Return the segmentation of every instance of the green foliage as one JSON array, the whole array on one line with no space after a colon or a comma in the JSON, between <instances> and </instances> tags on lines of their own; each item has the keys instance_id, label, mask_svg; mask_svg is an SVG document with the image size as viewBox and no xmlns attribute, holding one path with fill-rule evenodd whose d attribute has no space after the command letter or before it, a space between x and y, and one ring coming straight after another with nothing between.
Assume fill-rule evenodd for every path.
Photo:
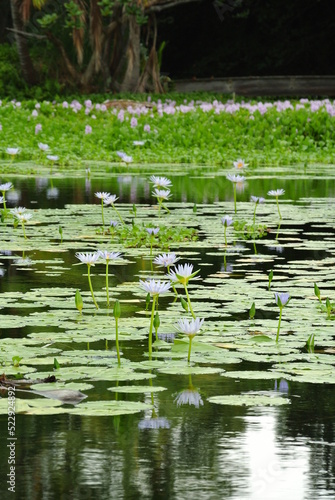
<instances>
[{"instance_id":1,"label":"green foliage","mask_svg":"<svg viewBox=\"0 0 335 500\"><path fill-rule=\"evenodd\" d=\"M246 240L253 239L259 239L263 237L267 234L267 226L265 225L250 225L246 223L248 222L241 220L243 221L235 221L234 224L234 229L238 235L239 236Z\"/></svg>"}]
</instances>

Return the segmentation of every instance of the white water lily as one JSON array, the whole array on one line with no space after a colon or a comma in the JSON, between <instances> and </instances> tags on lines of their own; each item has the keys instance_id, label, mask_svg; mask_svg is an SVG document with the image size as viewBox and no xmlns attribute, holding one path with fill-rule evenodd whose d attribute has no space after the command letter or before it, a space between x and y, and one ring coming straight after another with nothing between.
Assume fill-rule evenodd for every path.
<instances>
[{"instance_id":1,"label":"white water lily","mask_svg":"<svg viewBox=\"0 0 335 500\"><path fill-rule=\"evenodd\" d=\"M158 234L159 230L158 226L157 228L146 228L146 230L150 236L152 236Z\"/></svg>"},{"instance_id":2,"label":"white water lily","mask_svg":"<svg viewBox=\"0 0 335 500\"><path fill-rule=\"evenodd\" d=\"M101 258L107 261L114 260L121 258L121 252L117 252L103 251L99 250L98 253L100 258Z\"/></svg>"},{"instance_id":3,"label":"white water lily","mask_svg":"<svg viewBox=\"0 0 335 500\"><path fill-rule=\"evenodd\" d=\"M233 220L230 216L226 215L222 218L221 217L221 221L224 226L225 227L229 227L233 222Z\"/></svg>"},{"instance_id":4,"label":"white water lily","mask_svg":"<svg viewBox=\"0 0 335 500\"><path fill-rule=\"evenodd\" d=\"M153 262L157 265L160 266L168 267L175 264L180 258L175 255L177 254L173 253L169 253L165 254L165 253L155 257L155 258Z\"/></svg>"},{"instance_id":5,"label":"white water lily","mask_svg":"<svg viewBox=\"0 0 335 500\"><path fill-rule=\"evenodd\" d=\"M47 159L53 162L57 162L59 159L60 158L56 155L47 155Z\"/></svg>"},{"instance_id":6,"label":"white water lily","mask_svg":"<svg viewBox=\"0 0 335 500\"><path fill-rule=\"evenodd\" d=\"M175 326L176 329L181 333L187 335L191 335L193 336L199 332L201 328L204 321L204 319L196 318L191 320L184 319L180 319Z\"/></svg>"},{"instance_id":7,"label":"white water lily","mask_svg":"<svg viewBox=\"0 0 335 500\"><path fill-rule=\"evenodd\" d=\"M39 141L38 146L41 151L46 151L50 149L48 145L40 142Z\"/></svg>"},{"instance_id":8,"label":"white water lily","mask_svg":"<svg viewBox=\"0 0 335 500\"><path fill-rule=\"evenodd\" d=\"M285 194L285 190L283 189L278 189L276 190L272 190L268 191L267 195L277 197Z\"/></svg>"},{"instance_id":9,"label":"white water lily","mask_svg":"<svg viewBox=\"0 0 335 500\"><path fill-rule=\"evenodd\" d=\"M193 265L191 264L186 264L184 265L179 265L175 267L175 269L166 275L171 281L174 284L180 283L184 285L187 285L190 279L194 279L199 280L200 278L195 276L200 270L193 272Z\"/></svg>"},{"instance_id":10,"label":"white water lily","mask_svg":"<svg viewBox=\"0 0 335 500\"><path fill-rule=\"evenodd\" d=\"M275 300L276 304L280 307L284 307L288 302L290 298L290 294L288 293L286 293L274 292L275 296Z\"/></svg>"},{"instance_id":11,"label":"white water lily","mask_svg":"<svg viewBox=\"0 0 335 500\"><path fill-rule=\"evenodd\" d=\"M103 199L103 201L106 206L114 204L119 198L115 195L109 195L108 197Z\"/></svg>"},{"instance_id":12,"label":"white water lily","mask_svg":"<svg viewBox=\"0 0 335 500\"><path fill-rule=\"evenodd\" d=\"M25 213L27 209L24 207L16 207L12 209L10 209L10 213L15 217L19 215L21 215Z\"/></svg>"},{"instance_id":13,"label":"white water lily","mask_svg":"<svg viewBox=\"0 0 335 500\"><path fill-rule=\"evenodd\" d=\"M236 161L232 163L234 163L234 167L238 169L242 169L247 167L250 164L246 164L244 160L243 159L239 159Z\"/></svg>"},{"instance_id":14,"label":"white water lily","mask_svg":"<svg viewBox=\"0 0 335 500\"><path fill-rule=\"evenodd\" d=\"M123 161L126 163L131 163L133 160L133 158L125 153L120 151L117 151L116 153L122 160Z\"/></svg>"},{"instance_id":15,"label":"white water lily","mask_svg":"<svg viewBox=\"0 0 335 500\"><path fill-rule=\"evenodd\" d=\"M156 197L162 201L163 200L168 200L171 194L170 190L161 190L157 188L152 192L152 196Z\"/></svg>"},{"instance_id":16,"label":"white water lily","mask_svg":"<svg viewBox=\"0 0 335 500\"><path fill-rule=\"evenodd\" d=\"M151 295L156 296L168 292L172 285L168 282L164 282L159 280L150 279L145 281L141 280L140 281L140 287L145 291Z\"/></svg>"},{"instance_id":17,"label":"white water lily","mask_svg":"<svg viewBox=\"0 0 335 500\"><path fill-rule=\"evenodd\" d=\"M86 264L89 266L94 266L97 261L99 258L99 252L96 252L92 253L76 253L75 255L81 262Z\"/></svg>"},{"instance_id":18,"label":"white water lily","mask_svg":"<svg viewBox=\"0 0 335 500\"><path fill-rule=\"evenodd\" d=\"M228 174L226 178L232 182L236 184L239 183L243 183L245 181L245 177L243 176L231 174Z\"/></svg>"},{"instance_id":19,"label":"white water lily","mask_svg":"<svg viewBox=\"0 0 335 500\"><path fill-rule=\"evenodd\" d=\"M150 181L154 184L154 187L161 188L165 188L171 186L172 184L171 180L165 177L161 177L153 175L150 177Z\"/></svg>"},{"instance_id":20,"label":"white water lily","mask_svg":"<svg viewBox=\"0 0 335 500\"><path fill-rule=\"evenodd\" d=\"M31 213L25 212L23 213L17 213L14 215L16 219L18 219L21 223L25 223L29 221L33 216L33 214Z\"/></svg>"},{"instance_id":21,"label":"white water lily","mask_svg":"<svg viewBox=\"0 0 335 500\"><path fill-rule=\"evenodd\" d=\"M260 204L265 202L265 198L261 197L251 196L251 201L257 204L257 203Z\"/></svg>"},{"instance_id":22,"label":"white water lily","mask_svg":"<svg viewBox=\"0 0 335 500\"><path fill-rule=\"evenodd\" d=\"M112 195L108 192L96 192L95 195L97 198L104 200L111 196Z\"/></svg>"},{"instance_id":23,"label":"white water lily","mask_svg":"<svg viewBox=\"0 0 335 500\"><path fill-rule=\"evenodd\" d=\"M13 189L13 184L10 182L6 182L8 183L0 184L0 192L4 192L10 190L12 187Z\"/></svg>"},{"instance_id":24,"label":"white water lily","mask_svg":"<svg viewBox=\"0 0 335 500\"><path fill-rule=\"evenodd\" d=\"M9 155L13 156L17 155L20 151L20 148L7 148L6 151Z\"/></svg>"},{"instance_id":25,"label":"white water lily","mask_svg":"<svg viewBox=\"0 0 335 500\"><path fill-rule=\"evenodd\" d=\"M118 225L118 222L116 221L111 220L110 222L110 226L114 228Z\"/></svg>"}]
</instances>

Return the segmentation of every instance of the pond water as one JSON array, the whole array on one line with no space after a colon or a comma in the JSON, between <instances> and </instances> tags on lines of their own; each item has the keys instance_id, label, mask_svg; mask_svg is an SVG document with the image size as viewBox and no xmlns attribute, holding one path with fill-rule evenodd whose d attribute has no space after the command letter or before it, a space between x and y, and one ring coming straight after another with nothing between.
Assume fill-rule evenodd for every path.
<instances>
[{"instance_id":1,"label":"pond water","mask_svg":"<svg viewBox=\"0 0 335 500\"><path fill-rule=\"evenodd\" d=\"M0 182L11 181L16 189L7 193L8 207L25 206L34 216L26 225L26 241L20 226L14 229L11 219L0 225L0 369L6 376L36 380L55 374L57 382L17 387L15 443L16 495L8 492L8 408L6 388L0 392L1 498L40 499L142 498L268 500L335 499L334 411L335 353L334 327L335 297L335 178L325 165L306 168L265 168L246 172L246 182L237 186L237 211L234 215L233 184L226 179L226 172L199 168L171 171L173 197L167 203L171 213L158 213L148 180L149 167L139 171L94 173L89 177L51 175L47 177L8 177ZM139 288L139 279L164 278L164 271L151 262L149 237L127 235L142 227L160 227L160 237L153 239L153 257L169 249L181 257L180 264L191 263L202 279L189 281L189 293L196 316L205 319L201 332L193 341L191 363L187 364L188 340L177 334L174 326L181 317L190 318L172 292L159 297L160 324L151 359L147 356L151 305L145 310L146 293ZM120 333L121 367L116 363L114 310L106 307L105 266L103 262L91 268L92 282L99 309L94 308L88 286L86 265L78 265L75 252L93 252L99 248L122 252L123 258L109 264L109 288L112 304L117 297L121 304ZM110 236L101 231L101 205L93 193L106 190L120 197L115 205L128 225L126 237L120 224ZM249 201L251 195L264 196L267 202L257 205L256 224L266 227L263 237L247 239L241 228L243 220L251 228L255 205ZM57 388L83 392L87 397L77 404L67 404L45 392ZM290 293L292 299L283 309L279 343L275 342L279 313L273 291ZM240 231L227 227L227 248L221 219L225 214L240 222ZM266 195L270 189L286 189L279 199L282 221L278 216L276 200ZM84 304L82 315L75 308L75 290L80 289ZM105 207L105 223L118 218L112 207ZM308 352L306 341L314 333L314 352ZM166 237L172 229L174 238L184 232L176 244ZM321 304L314 294L314 282L320 288ZM255 318L249 319L251 303L255 302ZM193 228L198 238L188 242ZM270 291L267 278L273 269ZM13 355L21 358L14 367ZM54 370L54 357L61 367ZM187 298L182 287L177 292Z\"/></svg>"}]
</instances>

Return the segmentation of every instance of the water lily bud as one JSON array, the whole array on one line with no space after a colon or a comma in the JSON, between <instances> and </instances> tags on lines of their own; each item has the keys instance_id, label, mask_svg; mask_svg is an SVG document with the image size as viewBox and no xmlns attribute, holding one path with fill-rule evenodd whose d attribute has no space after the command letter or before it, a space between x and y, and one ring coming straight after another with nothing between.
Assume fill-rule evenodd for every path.
<instances>
[{"instance_id":1,"label":"water lily bud","mask_svg":"<svg viewBox=\"0 0 335 500\"><path fill-rule=\"evenodd\" d=\"M146 309L147 311L150 304L151 296L149 292L148 292L146 296Z\"/></svg>"},{"instance_id":2,"label":"water lily bud","mask_svg":"<svg viewBox=\"0 0 335 500\"><path fill-rule=\"evenodd\" d=\"M254 318L256 312L255 303L256 302L253 302L250 309L249 314L249 318L252 319Z\"/></svg>"},{"instance_id":3,"label":"water lily bud","mask_svg":"<svg viewBox=\"0 0 335 500\"><path fill-rule=\"evenodd\" d=\"M121 314L121 309L119 300L116 300L114 305L113 314L114 318L116 319L120 318Z\"/></svg>"},{"instance_id":4,"label":"water lily bud","mask_svg":"<svg viewBox=\"0 0 335 500\"><path fill-rule=\"evenodd\" d=\"M156 331L157 331L160 325L160 320L158 311L157 310L154 320L153 325Z\"/></svg>"},{"instance_id":5,"label":"water lily bud","mask_svg":"<svg viewBox=\"0 0 335 500\"><path fill-rule=\"evenodd\" d=\"M79 289L76 290L75 298L75 302L76 308L77 308L79 312L81 312L83 308L83 302Z\"/></svg>"},{"instance_id":6,"label":"water lily bud","mask_svg":"<svg viewBox=\"0 0 335 500\"><path fill-rule=\"evenodd\" d=\"M319 300L321 303L320 291L316 283L314 283L314 291L315 295Z\"/></svg>"},{"instance_id":7,"label":"water lily bud","mask_svg":"<svg viewBox=\"0 0 335 500\"><path fill-rule=\"evenodd\" d=\"M270 291L271 284L273 277L273 270L271 270L269 274L268 288Z\"/></svg>"},{"instance_id":8,"label":"water lily bud","mask_svg":"<svg viewBox=\"0 0 335 500\"><path fill-rule=\"evenodd\" d=\"M181 300L181 304L183 308L187 313L189 309L188 307L188 304L181 295L180 300Z\"/></svg>"},{"instance_id":9,"label":"water lily bud","mask_svg":"<svg viewBox=\"0 0 335 500\"><path fill-rule=\"evenodd\" d=\"M60 365L56 358L54 358L54 369L59 369L60 367Z\"/></svg>"}]
</instances>

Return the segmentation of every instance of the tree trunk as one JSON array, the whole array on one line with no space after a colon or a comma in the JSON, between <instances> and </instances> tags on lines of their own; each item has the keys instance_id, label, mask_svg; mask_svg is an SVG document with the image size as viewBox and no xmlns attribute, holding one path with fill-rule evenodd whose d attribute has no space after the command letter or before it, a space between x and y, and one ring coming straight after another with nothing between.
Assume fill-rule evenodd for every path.
<instances>
[{"instance_id":1,"label":"tree trunk","mask_svg":"<svg viewBox=\"0 0 335 500\"><path fill-rule=\"evenodd\" d=\"M8 32L6 31L6 27L10 26L10 4L9 0L2 0L1 5L0 27L0 43L4 43L9 41L8 36Z\"/></svg>"},{"instance_id":2,"label":"tree trunk","mask_svg":"<svg viewBox=\"0 0 335 500\"><path fill-rule=\"evenodd\" d=\"M38 76L36 72L29 54L28 43L27 39L19 34L18 31L24 31L24 24L21 16L20 9L20 0L11 0L11 12L12 16L13 26L15 30L15 38L20 62L21 70L24 78L26 82L30 85L36 84L38 80Z\"/></svg>"},{"instance_id":3,"label":"tree trunk","mask_svg":"<svg viewBox=\"0 0 335 500\"><path fill-rule=\"evenodd\" d=\"M115 38L115 45L113 66L116 68L112 73L113 80L112 85L115 90L119 92L132 91L136 90L140 75L140 26L136 21L136 17L123 13L121 20L121 24Z\"/></svg>"}]
</instances>

